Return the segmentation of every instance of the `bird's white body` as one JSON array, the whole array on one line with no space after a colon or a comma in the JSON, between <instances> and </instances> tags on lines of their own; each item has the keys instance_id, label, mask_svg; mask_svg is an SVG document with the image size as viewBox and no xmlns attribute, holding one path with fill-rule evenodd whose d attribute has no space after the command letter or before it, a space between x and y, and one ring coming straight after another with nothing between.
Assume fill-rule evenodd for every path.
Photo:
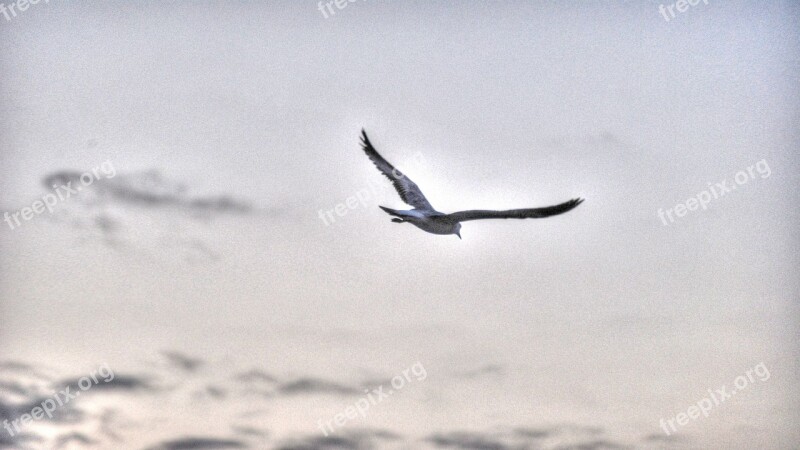
<instances>
[{"instance_id":1,"label":"bird's white body","mask_svg":"<svg viewBox=\"0 0 800 450\"><path fill-rule=\"evenodd\" d=\"M394 210L389 208L381 207L388 213L401 219L401 222L408 222L424 231L434 234L444 235L457 234L461 228L460 224L446 219L446 214L437 211L415 210Z\"/></svg>"}]
</instances>

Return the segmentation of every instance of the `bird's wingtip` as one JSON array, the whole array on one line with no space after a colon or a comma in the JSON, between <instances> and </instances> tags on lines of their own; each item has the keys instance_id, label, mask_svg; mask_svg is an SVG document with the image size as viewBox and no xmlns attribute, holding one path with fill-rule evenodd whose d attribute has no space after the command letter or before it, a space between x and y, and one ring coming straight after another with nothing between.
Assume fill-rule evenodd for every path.
<instances>
[{"instance_id":1,"label":"bird's wingtip","mask_svg":"<svg viewBox=\"0 0 800 450\"><path fill-rule=\"evenodd\" d=\"M361 131L361 142L362 146L366 146L364 147L371 145L371 144L367 135L364 128L362 128Z\"/></svg>"}]
</instances>

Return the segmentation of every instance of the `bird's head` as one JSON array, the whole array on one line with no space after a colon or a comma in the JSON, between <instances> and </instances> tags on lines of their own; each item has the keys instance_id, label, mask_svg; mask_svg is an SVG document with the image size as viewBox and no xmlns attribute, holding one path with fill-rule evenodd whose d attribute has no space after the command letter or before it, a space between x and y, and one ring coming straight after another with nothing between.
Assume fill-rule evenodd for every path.
<instances>
[{"instance_id":1,"label":"bird's head","mask_svg":"<svg viewBox=\"0 0 800 450\"><path fill-rule=\"evenodd\" d=\"M456 235L461 239L460 233L461 225L460 223L456 223L455 226L454 230L454 234Z\"/></svg>"}]
</instances>

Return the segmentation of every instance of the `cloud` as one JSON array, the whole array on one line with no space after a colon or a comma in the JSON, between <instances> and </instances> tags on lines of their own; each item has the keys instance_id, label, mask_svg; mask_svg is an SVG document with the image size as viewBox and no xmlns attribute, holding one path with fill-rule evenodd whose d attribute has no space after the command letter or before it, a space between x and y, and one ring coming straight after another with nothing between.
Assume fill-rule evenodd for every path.
<instances>
[{"instance_id":1,"label":"cloud","mask_svg":"<svg viewBox=\"0 0 800 450\"><path fill-rule=\"evenodd\" d=\"M394 433L383 430L352 430L337 436L330 436L314 435L303 438L290 440L278 446L277 449L282 450L324 450L328 449L347 450L356 450L371 449L376 447L380 441L396 441L401 437Z\"/></svg>"},{"instance_id":2,"label":"cloud","mask_svg":"<svg viewBox=\"0 0 800 450\"><path fill-rule=\"evenodd\" d=\"M363 390L316 378L302 378L282 384L278 389L282 394L301 394L324 393L342 395L362 394Z\"/></svg>"},{"instance_id":3,"label":"cloud","mask_svg":"<svg viewBox=\"0 0 800 450\"><path fill-rule=\"evenodd\" d=\"M118 411L111 409L107 409L101 412L99 419L100 422L99 427L99 431L105 436L116 442L122 441L122 437L118 433L124 426L120 421L120 414Z\"/></svg>"},{"instance_id":4,"label":"cloud","mask_svg":"<svg viewBox=\"0 0 800 450\"><path fill-rule=\"evenodd\" d=\"M209 397L216 400L221 400L226 398L228 394L228 390L212 385L208 385L202 390L195 393L195 397L199 397L201 398L205 397Z\"/></svg>"},{"instance_id":5,"label":"cloud","mask_svg":"<svg viewBox=\"0 0 800 450\"><path fill-rule=\"evenodd\" d=\"M93 383L91 387L87 392L108 391L121 391L125 392L142 391L152 391L156 390L147 377L121 374L115 374L114 378L106 382L103 378L99 378L96 384ZM78 384L79 379L69 379L62 382L62 386L68 386L74 391L80 391Z\"/></svg>"},{"instance_id":6,"label":"cloud","mask_svg":"<svg viewBox=\"0 0 800 450\"><path fill-rule=\"evenodd\" d=\"M27 377L33 377L42 380L52 380L51 376L46 374L43 368L39 367L35 367L26 363L15 361L0 361L0 374L13 373L23 374Z\"/></svg>"},{"instance_id":7,"label":"cloud","mask_svg":"<svg viewBox=\"0 0 800 450\"><path fill-rule=\"evenodd\" d=\"M42 374L42 370L29 364L13 362L3 362L0 372L0 421L5 420L13 421L24 414L30 414L33 409L41 406L42 402L52 398L52 393L57 389L64 389L63 385L51 381L50 377ZM52 417L49 422L59 424L68 424L82 422L86 416L85 412L77 407L75 403L67 403L52 412Z\"/></svg>"},{"instance_id":8,"label":"cloud","mask_svg":"<svg viewBox=\"0 0 800 450\"><path fill-rule=\"evenodd\" d=\"M5 393L10 393L14 394L18 396L28 396L30 393L29 388L25 385L21 383L14 381L10 381L8 382L4 381L0 381L0 392Z\"/></svg>"},{"instance_id":9,"label":"cloud","mask_svg":"<svg viewBox=\"0 0 800 450\"><path fill-rule=\"evenodd\" d=\"M179 209L191 212L208 213L225 213L244 214L253 211L253 206L247 201L225 194L215 196L193 197L189 195L186 185L169 181L156 170L119 174L97 178L88 187L94 192L94 196L86 196L82 193L77 196L85 202L113 202L149 208L158 208ZM81 172L70 170L62 170L45 175L42 182L49 191L55 186L67 186L72 187L81 186Z\"/></svg>"},{"instance_id":10,"label":"cloud","mask_svg":"<svg viewBox=\"0 0 800 450\"><path fill-rule=\"evenodd\" d=\"M520 427L513 430L514 433L519 436L530 439L543 439L553 435L556 432L553 430L542 429L536 428L524 428Z\"/></svg>"},{"instance_id":11,"label":"cloud","mask_svg":"<svg viewBox=\"0 0 800 450\"><path fill-rule=\"evenodd\" d=\"M686 440L684 436L674 435L668 435L659 432L647 435L643 439L644 442L655 443L662 445L666 445L675 443Z\"/></svg>"},{"instance_id":12,"label":"cloud","mask_svg":"<svg viewBox=\"0 0 800 450\"><path fill-rule=\"evenodd\" d=\"M265 437L269 436L269 432L258 428L246 426L239 426L235 425L230 427L236 434L245 437Z\"/></svg>"},{"instance_id":13,"label":"cloud","mask_svg":"<svg viewBox=\"0 0 800 450\"><path fill-rule=\"evenodd\" d=\"M608 437L602 427L570 423L541 426L536 425L474 430L446 429L424 436L419 440L406 438L392 430L344 428L329 436L320 433L283 437L277 442L269 442L273 434L258 425L275 413L273 409L257 409L263 400L250 394L255 391L288 397L302 396L299 403L292 400L284 405L298 405L330 395L341 396L362 395L363 390L357 382L342 383L310 375L282 379L256 367L242 371L214 365L199 358L173 351L164 351L161 363L150 367L153 372L139 375L117 373L111 382L103 383L102 379L82 396L57 410L53 420L30 425L28 432L38 432L37 426L56 425L63 428L57 435L32 435L31 439L42 439L39 447L53 448L95 445L120 448L132 433L140 433L142 424L149 420L146 409L143 417L140 400L148 405L156 404L180 408L188 406L175 401L194 401L199 396L218 401L204 403L204 407L221 424L229 423L229 437L202 436L205 430L182 430L179 436L160 435L148 450L267 448L280 448L285 450L326 449L369 449L398 444L404 448L429 447L445 449L494 450L529 448L547 448L565 450L625 449L630 447ZM13 377L0 380L0 418L14 419L41 403L55 389L77 386L77 378L58 378L64 382L37 382L23 371L37 368L23 363L4 364L6 374L12 374L9 368L14 367ZM491 375L502 370L501 365L489 364L461 374L473 376ZM186 373L194 374L190 379L168 388L153 380L165 380L176 374L186 380ZM669 444L654 435L642 439L642 443ZM22 400L14 402L4 401L3 393L19 395ZM110 394L117 392L138 394L124 399ZM94 429L94 433L86 433L85 429Z\"/></svg>"},{"instance_id":14,"label":"cloud","mask_svg":"<svg viewBox=\"0 0 800 450\"><path fill-rule=\"evenodd\" d=\"M28 364L20 362L14 361L0 361L0 371L29 371L34 370L34 367Z\"/></svg>"},{"instance_id":15,"label":"cloud","mask_svg":"<svg viewBox=\"0 0 800 450\"><path fill-rule=\"evenodd\" d=\"M340 449L338 450L348 449L357 450L365 448L370 448L357 439L343 436L313 436L300 441L282 445L276 448L280 450L309 450Z\"/></svg>"},{"instance_id":16,"label":"cloud","mask_svg":"<svg viewBox=\"0 0 800 450\"><path fill-rule=\"evenodd\" d=\"M4 430L0 430L0 449L9 448L18 449L23 448L21 449L33 448L24 444L30 442L40 443L44 442L44 438L34 433L24 432L11 437ZM40 444L37 448L43 448Z\"/></svg>"},{"instance_id":17,"label":"cloud","mask_svg":"<svg viewBox=\"0 0 800 450\"><path fill-rule=\"evenodd\" d=\"M451 432L449 433L432 435L426 440L441 448L455 448L473 450L504 450L510 447L492 437L483 434L471 432Z\"/></svg>"},{"instance_id":18,"label":"cloud","mask_svg":"<svg viewBox=\"0 0 800 450\"><path fill-rule=\"evenodd\" d=\"M497 450L527 448L542 448L546 443L548 448L557 448L561 450L583 450L622 449L630 447L603 437L604 430L599 427L567 424L544 427L518 427L508 430L501 430L489 432L473 431L459 431L441 432L428 436L425 440L440 448L452 448L476 450Z\"/></svg>"},{"instance_id":19,"label":"cloud","mask_svg":"<svg viewBox=\"0 0 800 450\"><path fill-rule=\"evenodd\" d=\"M75 424L83 422L87 418L87 414L83 409L79 408L75 402L71 402L60 406L52 412L52 418L47 418L51 423L68 424ZM40 407L44 401L53 398L50 396L43 396L34 399L25 404L16 405L16 411L15 418L19 417L24 413L30 413L35 407Z\"/></svg>"},{"instance_id":20,"label":"cloud","mask_svg":"<svg viewBox=\"0 0 800 450\"><path fill-rule=\"evenodd\" d=\"M59 448L70 447L70 444L74 444L78 446L88 446L97 444L97 441L82 433L74 432L67 434L58 436L54 444L54 448Z\"/></svg>"},{"instance_id":21,"label":"cloud","mask_svg":"<svg viewBox=\"0 0 800 450\"><path fill-rule=\"evenodd\" d=\"M235 449L250 448L246 442L234 439L222 439L207 437L185 437L174 440L166 441L149 448L146 450L188 450L211 449L217 450L222 449Z\"/></svg>"},{"instance_id":22,"label":"cloud","mask_svg":"<svg viewBox=\"0 0 800 450\"><path fill-rule=\"evenodd\" d=\"M168 361L171 365L179 368L187 372L194 372L205 363L201 359L195 358L173 351L165 351L161 353Z\"/></svg>"},{"instance_id":23,"label":"cloud","mask_svg":"<svg viewBox=\"0 0 800 450\"><path fill-rule=\"evenodd\" d=\"M486 375L501 375L505 372L503 366L496 364L488 364L478 368L460 373L459 376L463 378L477 378Z\"/></svg>"},{"instance_id":24,"label":"cloud","mask_svg":"<svg viewBox=\"0 0 800 450\"><path fill-rule=\"evenodd\" d=\"M190 195L187 185L169 180L155 170L118 174L114 171L98 171L91 184L83 184L81 180L82 173L74 170L60 170L46 175L41 180L48 194L64 196L54 206L52 215L46 214L49 220L68 225L79 232L90 234L89 239L97 239L107 246L119 251L125 250L130 252L148 250L180 255L192 262L216 261L220 257L204 236L212 220L224 216L251 216L259 212L248 200L228 194ZM83 172L84 180L90 172Z\"/></svg>"},{"instance_id":25,"label":"cloud","mask_svg":"<svg viewBox=\"0 0 800 450\"><path fill-rule=\"evenodd\" d=\"M277 379L271 375L267 373L257 369L253 369L236 375L236 379L245 383L273 383L277 382Z\"/></svg>"},{"instance_id":26,"label":"cloud","mask_svg":"<svg viewBox=\"0 0 800 450\"><path fill-rule=\"evenodd\" d=\"M608 440L599 439L586 442L558 446L554 449L558 450L612 450L627 449L631 447L615 443Z\"/></svg>"}]
</instances>

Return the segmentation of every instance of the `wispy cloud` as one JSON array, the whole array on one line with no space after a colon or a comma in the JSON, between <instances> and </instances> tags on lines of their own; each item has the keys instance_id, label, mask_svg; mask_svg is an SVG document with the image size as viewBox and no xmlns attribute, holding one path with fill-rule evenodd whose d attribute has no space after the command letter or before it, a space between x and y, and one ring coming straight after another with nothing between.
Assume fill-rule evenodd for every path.
<instances>
[{"instance_id":1,"label":"wispy cloud","mask_svg":"<svg viewBox=\"0 0 800 450\"><path fill-rule=\"evenodd\" d=\"M187 437L178 439L167 441L148 448L147 450L189 450L212 449L236 449L249 448L246 442L234 439L225 439L206 437Z\"/></svg>"},{"instance_id":2,"label":"wispy cloud","mask_svg":"<svg viewBox=\"0 0 800 450\"><path fill-rule=\"evenodd\" d=\"M106 245L117 250L141 251L148 248L154 251L165 250L172 253L176 250L190 261L217 261L221 256L209 242L205 228L212 226L214 220L224 217L250 217L278 214L275 210L258 208L248 200L226 193L202 195L192 195L187 184L170 180L156 170L125 173L117 173L115 168L114 177L99 177L93 184L81 186L81 191L68 201L57 204L50 220L73 229L80 230L98 238ZM42 177L42 183L48 190L55 186L79 186L82 172L74 170L58 170Z\"/></svg>"}]
</instances>

